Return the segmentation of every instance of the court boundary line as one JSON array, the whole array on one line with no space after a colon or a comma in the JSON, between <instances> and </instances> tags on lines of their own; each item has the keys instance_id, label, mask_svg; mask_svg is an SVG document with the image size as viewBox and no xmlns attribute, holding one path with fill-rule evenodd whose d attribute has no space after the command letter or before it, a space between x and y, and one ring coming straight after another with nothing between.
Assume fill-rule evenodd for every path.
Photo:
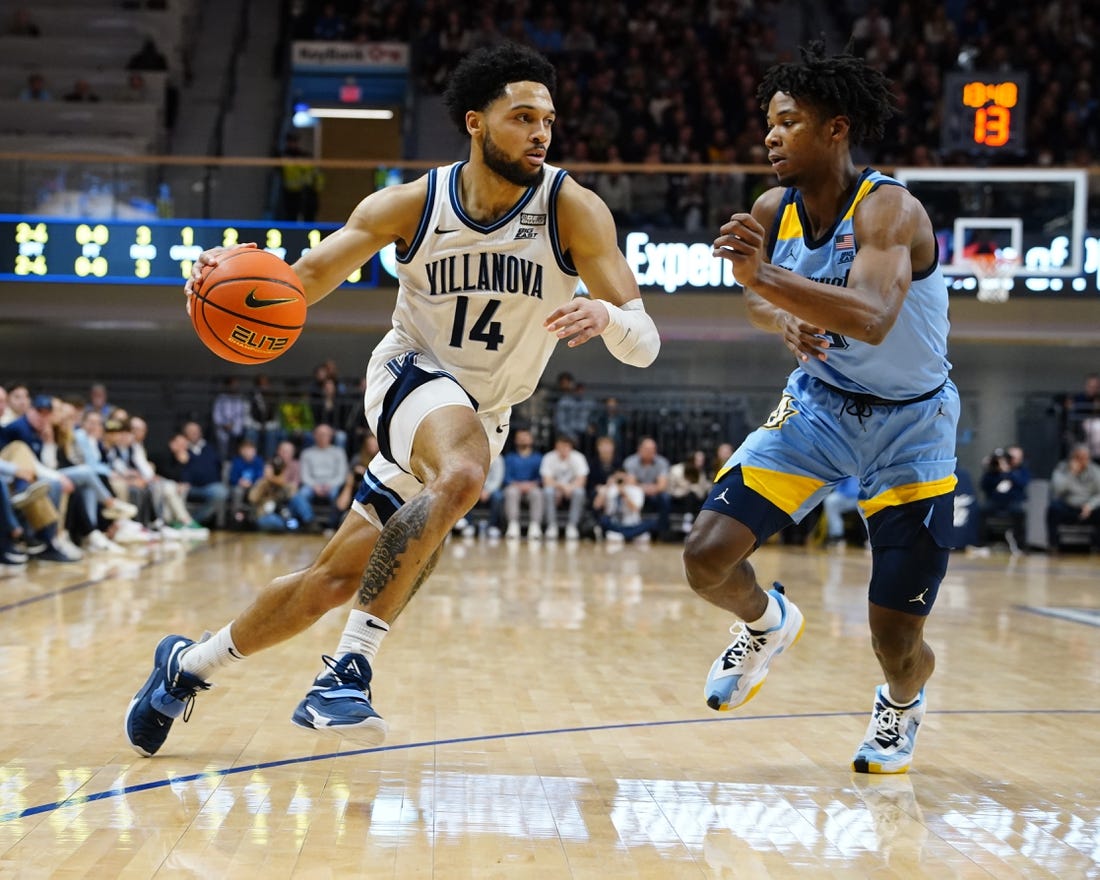
<instances>
[{"instance_id":1,"label":"court boundary line","mask_svg":"<svg viewBox=\"0 0 1100 880\"><path fill-rule=\"evenodd\" d=\"M796 720L822 718L866 717L866 710L840 712L791 713L767 715L645 721L487 734L407 743L296 757L214 770L209 770L142 783L108 789L84 795L74 795L61 800L0 814L0 824L102 800L164 788L180 783L189 783L204 779L222 779L241 774L333 759L424 748L490 742L500 740L553 735L619 731L624 730L666 727L680 725L738 723L752 721ZM1100 716L1100 708L1094 709L1042 709L936 710L936 716L1055 715Z\"/></svg>"}]
</instances>

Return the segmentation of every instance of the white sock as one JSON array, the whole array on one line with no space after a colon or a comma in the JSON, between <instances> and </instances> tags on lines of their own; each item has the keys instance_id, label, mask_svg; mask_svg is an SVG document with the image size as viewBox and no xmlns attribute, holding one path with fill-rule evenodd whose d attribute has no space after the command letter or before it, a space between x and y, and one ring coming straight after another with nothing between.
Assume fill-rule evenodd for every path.
<instances>
[{"instance_id":1,"label":"white sock","mask_svg":"<svg viewBox=\"0 0 1100 880\"><path fill-rule=\"evenodd\" d=\"M775 596L770 593L766 594L768 598L768 604L763 614L757 619L753 621L746 621L745 624L749 629L755 632L763 632L779 626L782 621L782 610Z\"/></svg>"},{"instance_id":2,"label":"white sock","mask_svg":"<svg viewBox=\"0 0 1100 880\"><path fill-rule=\"evenodd\" d=\"M364 611L354 609L350 611L348 621L337 648L336 659L348 653L359 653L372 663L385 635L389 632L389 625L382 619Z\"/></svg>"},{"instance_id":3,"label":"white sock","mask_svg":"<svg viewBox=\"0 0 1100 880\"><path fill-rule=\"evenodd\" d=\"M881 695L888 703L897 708L902 709L912 707L920 698L920 694L912 700L906 703L895 700L890 693L888 684L884 684L882 687Z\"/></svg>"},{"instance_id":4,"label":"white sock","mask_svg":"<svg viewBox=\"0 0 1100 880\"><path fill-rule=\"evenodd\" d=\"M244 657L236 647L230 633L231 623L226 625L209 639L199 642L188 648L180 655L180 665L183 670L196 676L205 681L209 681L212 674L217 670L244 659Z\"/></svg>"}]
</instances>

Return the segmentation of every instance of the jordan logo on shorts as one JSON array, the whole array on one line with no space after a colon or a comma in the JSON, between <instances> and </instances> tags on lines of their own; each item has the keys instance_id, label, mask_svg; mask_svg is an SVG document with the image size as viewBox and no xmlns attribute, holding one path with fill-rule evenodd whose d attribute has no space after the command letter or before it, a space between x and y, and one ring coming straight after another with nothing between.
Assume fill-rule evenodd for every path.
<instances>
[{"instance_id":1,"label":"jordan logo on shorts","mask_svg":"<svg viewBox=\"0 0 1100 880\"><path fill-rule=\"evenodd\" d=\"M715 497L716 502L719 500L728 505L730 503L726 497L726 493L728 492L728 486L720 493Z\"/></svg>"},{"instance_id":2,"label":"jordan logo on shorts","mask_svg":"<svg viewBox=\"0 0 1100 880\"><path fill-rule=\"evenodd\" d=\"M926 589L919 594L915 597L909 600L910 603L918 603L922 605L927 605L924 598L928 591L927 587Z\"/></svg>"}]
</instances>

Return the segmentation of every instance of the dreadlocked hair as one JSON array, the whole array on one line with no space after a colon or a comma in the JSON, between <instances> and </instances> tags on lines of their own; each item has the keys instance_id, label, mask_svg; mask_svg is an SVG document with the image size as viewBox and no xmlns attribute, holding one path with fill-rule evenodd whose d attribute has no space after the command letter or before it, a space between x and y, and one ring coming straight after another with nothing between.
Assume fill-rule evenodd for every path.
<instances>
[{"instance_id":1,"label":"dreadlocked hair","mask_svg":"<svg viewBox=\"0 0 1100 880\"><path fill-rule=\"evenodd\" d=\"M845 49L841 54L827 56L824 41L816 40L799 49L803 61L776 64L766 72L757 92L762 108L766 110L771 99L778 92L782 92L823 112L826 117L845 116L850 120L849 140L854 144L883 139L886 123L897 110L888 78Z\"/></svg>"},{"instance_id":2,"label":"dreadlocked hair","mask_svg":"<svg viewBox=\"0 0 1100 880\"><path fill-rule=\"evenodd\" d=\"M552 64L537 51L512 42L504 42L477 50L464 58L450 75L443 99L451 119L462 134L466 133L466 115L469 110L481 111L504 94L506 86L511 83L527 81L541 83L553 94L556 84L556 73Z\"/></svg>"}]
</instances>

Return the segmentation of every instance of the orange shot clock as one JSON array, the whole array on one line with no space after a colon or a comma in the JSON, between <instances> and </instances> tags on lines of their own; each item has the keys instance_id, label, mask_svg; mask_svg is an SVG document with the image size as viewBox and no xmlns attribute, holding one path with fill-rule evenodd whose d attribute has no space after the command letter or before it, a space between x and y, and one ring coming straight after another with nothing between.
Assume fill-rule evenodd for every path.
<instances>
[{"instance_id":1,"label":"orange shot clock","mask_svg":"<svg viewBox=\"0 0 1100 880\"><path fill-rule=\"evenodd\" d=\"M944 122L942 132L942 147L947 151L990 156L997 153L1022 154L1025 148L1027 96L1027 75L1019 72L955 71L944 76Z\"/></svg>"}]
</instances>

